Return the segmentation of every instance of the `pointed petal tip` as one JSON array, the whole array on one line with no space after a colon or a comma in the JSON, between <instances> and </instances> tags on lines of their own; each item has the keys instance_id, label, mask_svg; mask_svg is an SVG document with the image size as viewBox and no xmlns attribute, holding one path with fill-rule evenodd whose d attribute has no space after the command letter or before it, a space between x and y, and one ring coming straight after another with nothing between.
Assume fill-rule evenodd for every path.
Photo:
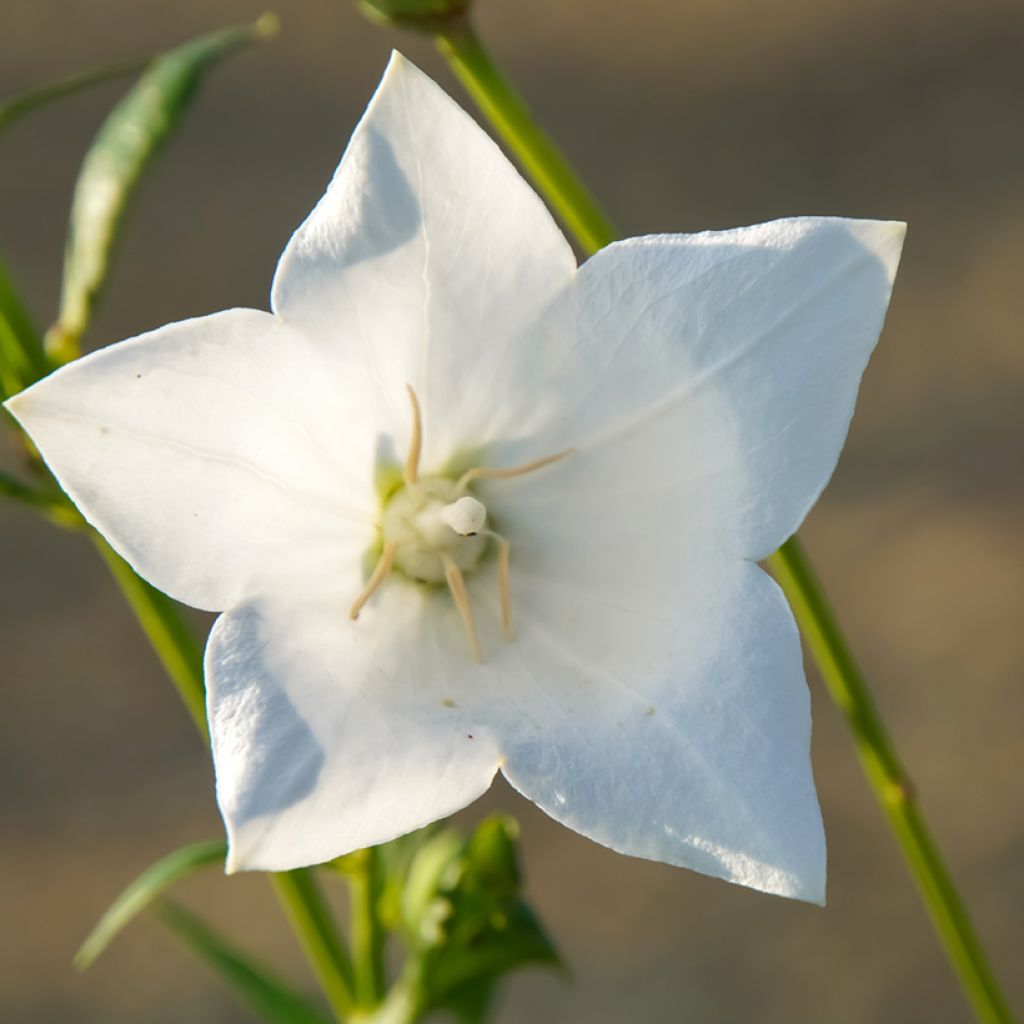
<instances>
[{"instance_id":1,"label":"pointed petal tip","mask_svg":"<svg viewBox=\"0 0 1024 1024\"><path fill-rule=\"evenodd\" d=\"M228 876L236 874L245 869L243 865L239 863L239 859L237 855L235 844L229 836L228 851L224 866L224 873Z\"/></svg>"},{"instance_id":2,"label":"pointed petal tip","mask_svg":"<svg viewBox=\"0 0 1024 1024\"><path fill-rule=\"evenodd\" d=\"M895 276L899 263L907 230L906 222L896 221L854 220L850 222L852 235L882 262L891 284Z\"/></svg>"},{"instance_id":3,"label":"pointed petal tip","mask_svg":"<svg viewBox=\"0 0 1024 1024\"><path fill-rule=\"evenodd\" d=\"M381 79L380 86L394 78L401 76L418 76L424 78L430 78L419 67L396 48L393 48L390 53L386 67Z\"/></svg>"}]
</instances>

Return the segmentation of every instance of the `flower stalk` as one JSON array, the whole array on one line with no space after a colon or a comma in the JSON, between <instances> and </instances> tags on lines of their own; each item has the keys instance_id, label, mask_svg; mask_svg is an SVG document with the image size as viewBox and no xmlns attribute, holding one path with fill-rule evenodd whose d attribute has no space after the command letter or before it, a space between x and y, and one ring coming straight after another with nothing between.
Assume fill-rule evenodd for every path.
<instances>
[{"instance_id":1,"label":"flower stalk","mask_svg":"<svg viewBox=\"0 0 1024 1024\"><path fill-rule=\"evenodd\" d=\"M354 1005L353 986L353 970L349 956L336 929L329 909L310 869L300 869L292 871L275 873L270 877L279 900L335 1016L339 1022L347 1021Z\"/></svg>"},{"instance_id":2,"label":"flower stalk","mask_svg":"<svg viewBox=\"0 0 1024 1024\"><path fill-rule=\"evenodd\" d=\"M990 1024L1012 1024L1012 1015L949 872L944 863L909 784L893 742L799 540L794 536L767 561L785 592L803 636L831 696L848 723L866 777L892 828L940 939L978 1020ZM616 239L612 223L556 146L537 124L519 95L504 77L468 21L464 19L435 36L436 44L454 73L588 256Z\"/></svg>"},{"instance_id":3,"label":"flower stalk","mask_svg":"<svg viewBox=\"0 0 1024 1024\"><path fill-rule=\"evenodd\" d=\"M380 894L380 867L378 849L370 847L349 856L345 873L348 882L351 907L351 923L350 938L352 947L355 996L357 1004L364 1009L372 1009L378 1006L385 994L386 984L384 965L384 933L380 926L377 905Z\"/></svg>"}]
</instances>

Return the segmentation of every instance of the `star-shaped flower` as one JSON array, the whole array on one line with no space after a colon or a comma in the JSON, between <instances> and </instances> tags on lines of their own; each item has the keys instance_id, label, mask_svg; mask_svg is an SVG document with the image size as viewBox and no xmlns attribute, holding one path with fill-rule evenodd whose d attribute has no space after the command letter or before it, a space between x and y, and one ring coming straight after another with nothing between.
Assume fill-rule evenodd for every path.
<instances>
[{"instance_id":1,"label":"star-shaped flower","mask_svg":"<svg viewBox=\"0 0 1024 1024\"><path fill-rule=\"evenodd\" d=\"M779 589L756 564L795 531L832 473L849 424L860 376L880 330L903 237L903 224L823 218L789 219L730 231L638 238L611 245L580 267L547 210L493 143L430 79L396 55L323 198L286 247L272 287L272 314L239 308L167 326L102 350L58 371L8 403L84 515L145 579L188 605L223 612L210 635L205 664L219 803L229 831L232 868L290 869L383 841L454 812L484 793L496 772L560 822L610 847L792 897L824 899L825 845L809 762L810 714L797 630Z\"/></svg>"}]
</instances>

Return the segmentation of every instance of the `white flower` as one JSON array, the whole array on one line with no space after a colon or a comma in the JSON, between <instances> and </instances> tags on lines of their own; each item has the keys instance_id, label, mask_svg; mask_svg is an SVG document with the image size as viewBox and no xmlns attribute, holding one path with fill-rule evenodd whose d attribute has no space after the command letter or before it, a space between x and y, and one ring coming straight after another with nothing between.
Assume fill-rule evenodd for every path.
<instances>
[{"instance_id":1,"label":"white flower","mask_svg":"<svg viewBox=\"0 0 1024 1024\"><path fill-rule=\"evenodd\" d=\"M825 876L824 837L809 764L810 714L796 626L778 588L756 564L793 533L825 485L843 443L864 366L881 326L905 229L903 224L804 217L728 231L636 238L610 246L580 267L545 207L485 134L431 80L396 55L324 198L290 241L275 274L271 314L241 308L166 326L80 359L8 403L82 512L147 581L194 607L222 611L207 645L206 670L218 797L230 837L232 868L292 869L377 843L454 812L485 792L499 768L514 787L564 824L610 847L788 896L821 902Z\"/></svg>"}]
</instances>

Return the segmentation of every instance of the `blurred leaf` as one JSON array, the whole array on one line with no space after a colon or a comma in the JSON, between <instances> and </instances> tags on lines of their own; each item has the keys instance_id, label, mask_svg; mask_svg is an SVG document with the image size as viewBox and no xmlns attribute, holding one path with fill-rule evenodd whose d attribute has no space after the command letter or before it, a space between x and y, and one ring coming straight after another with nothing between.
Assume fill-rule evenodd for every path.
<instances>
[{"instance_id":1,"label":"blurred leaf","mask_svg":"<svg viewBox=\"0 0 1024 1024\"><path fill-rule=\"evenodd\" d=\"M66 529L82 529L86 527L85 521L75 507L60 493L52 493L25 483L0 470L0 497L18 501L34 509L51 522Z\"/></svg>"},{"instance_id":2,"label":"blurred leaf","mask_svg":"<svg viewBox=\"0 0 1024 1024\"><path fill-rule=\"evenodd\" d=\"M176 904L162 900L155 908L156 917L195 955L237 994L243 1002L264 1019L279 1024L328 1024L328 1018L303 996L286 983L275 977L273 973L225 941L197 917Z\"/></svg>"},{"instance_id":3,"label":"blurred leaf","mask_svg":"<svg viewBox=\"0 0 1024 1024\"><path fill-rule=\"evenodd\" d=\"M447 829L423 843L409 867L403 903L403 922L413 948L410 954L418 960L419 1000L425 1010L447 1010L465 1024L484 1021L496 983L503 975L528 964L560 965L558 953L522 896L517 851L518 828L514 820L500 815L485 820L466 841Z\"/></svg>"},{"instance_id":4,"label":"blurred leaf","mask_svg":"<svg viewBox=\"0 0 1024 1024\"><path fill-rule=\"evenodd\" d=\"M5 398L13 395L49 372L50 367L45 357L39 336L18 296L2 262L0 262L0 393L0 397Z\"/></svg>"},{"instance_id":5,"label":"blurred leaf","mask_svg":"<svg viewBox=\"0 0 1024 1024\"><path fill-rule=\"evenodd\" d=\"M265 15L252 24L228 28L203 36L156 58L102 125L85 159L75 189L66 248L63 287L58 321L46 336L47 350L61 363L77 355L78 339L85 330L107 274L111 254L128 204L147 168L184 116L206 72L223 59L242 48L275 35L278 24L274 15Z\"/></svg>"},{"instance_id":6,"label":"blurred leaf","mask_svg":"<svg viewBox=\"0 0 1024 1024\"><path fill-rule=\"evenodd\" d=\"M220 840L197 843L178 849L150 866L121 893L103 916L82 945L74 959L75 966L81 970L88 968L106 948L116 935L135 917L146 908L171 885L198 869L218 862L223 864L227 854L226 842Z\"/></svg>"},{"instance_id":7,"label":"blurred leaf","mask_svg":"<svg viewBox=\"0 0 1024 1024\"><path fill-rule=\"evenodd\" d=\"M85 70L15 95L0 104L0 131L32 111L62 97L74 94L99 84L140 72L147 66L148 60L133 59Z\"/></svg>"}]
</instances>

